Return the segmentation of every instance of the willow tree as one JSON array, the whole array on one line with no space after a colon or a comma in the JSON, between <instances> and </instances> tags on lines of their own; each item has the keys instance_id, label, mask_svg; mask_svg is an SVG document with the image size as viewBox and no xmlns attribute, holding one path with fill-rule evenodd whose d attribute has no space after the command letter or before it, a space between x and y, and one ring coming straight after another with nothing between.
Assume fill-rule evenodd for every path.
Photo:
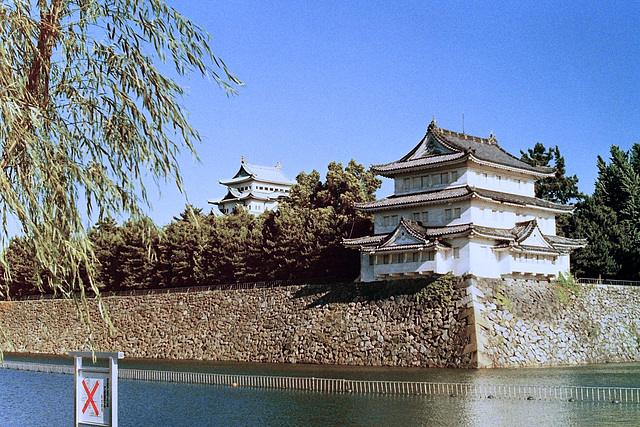
<instances>
[{"instance_id":1,"label":"willow tree","mask_svg":"<svg viewBox=\"0 0 640 427\"><path fill-rule=\"evenodd\" d=\"M93 280L93 254L83 223L89 218L101 218L119 213L137 217L148 204L143 177L152 176L155 182L172 181L182 190L176 157L180 150L194 151L194 144L200 136L189 124L179 102L185 92L175 79L196 74L210 78L230 96L240 83L211 51L211 39L205 30L159 0L16 0L0 2L0 207L2 211L3 243L9 238L8 223L13 217L24 235L33 241L34 257L40 268L40 285L79 302L81 315L88 314L84 296L87 289L98 290ZM172 77L159 69L170 70Z\"/></svg>"}]
</instances>

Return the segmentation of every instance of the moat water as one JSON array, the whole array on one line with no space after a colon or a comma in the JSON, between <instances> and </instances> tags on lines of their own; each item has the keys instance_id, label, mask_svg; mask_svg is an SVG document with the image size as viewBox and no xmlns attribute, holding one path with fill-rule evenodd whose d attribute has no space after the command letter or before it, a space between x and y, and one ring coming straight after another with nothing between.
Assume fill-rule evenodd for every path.
<instances>
[{"instance_id":1,"label":"moat water","mask_svg":"<svg viewBox=\"0 0 640 427\"><path fill-rule=\"evenodd\" d=\"M333 425L366 426L574 426L640 425L640 404L590 403L449 397L399 396L274 390L126 380L119 380L119 426L322 426ZM119 362L121 368L188 371L240 374L343 378L350 379L502 384L582 386L597 387L640 387L640 364L614 364L548 368L472 370L401 368L347 367L304 365L259 364L142 360L125 359ZM73 426L73 376L65 375L0 369L0 426ZM6 359L44 363L72 364L72 358L6 355Z\"/></svg>"}]
</instances>

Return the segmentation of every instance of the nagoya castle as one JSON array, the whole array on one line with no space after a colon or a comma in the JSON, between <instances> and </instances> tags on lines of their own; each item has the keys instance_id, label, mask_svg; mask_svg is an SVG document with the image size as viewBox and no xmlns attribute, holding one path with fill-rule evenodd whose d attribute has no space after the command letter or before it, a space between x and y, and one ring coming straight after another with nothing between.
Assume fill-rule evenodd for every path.
<instances>
[{"instance_id":1,"label":"nagoya castle","mask_svg":"<svg viewBox=\"0 0 640 427\"><path fill-rule=\"evenodd\" d=\"M223 185L227 186L227 194L219 200L209 201L210 204L216 205L223 214L231 214L236 207L245 208L250 214L258 215L268 210L276 210L279 202L282 198L287 198L291 187L295 182L287 177L282 173L280 164L274 167L260 166L247 163L243 155L239 170L232 178L219 181Z\"/></svg>"}]
</instances>

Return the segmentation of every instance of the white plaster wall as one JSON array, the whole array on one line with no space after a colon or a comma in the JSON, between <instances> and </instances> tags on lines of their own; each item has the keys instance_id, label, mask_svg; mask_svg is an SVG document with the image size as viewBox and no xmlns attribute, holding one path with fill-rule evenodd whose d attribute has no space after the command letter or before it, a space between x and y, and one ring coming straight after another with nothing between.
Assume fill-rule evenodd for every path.
<instances>
[{"instance_id":1,"label":"white plaster wall","mask_svg":"<svg viewBox=\"0 0 640 427\"><path fill-rule=\"evenodd\" d=\"M360 281L365 282L379 280L383 280L377 275L385 275L390 276L396 273L396 277L417 276L422 274L427 275L434 273L437 274L446 274L447 272L455 270L453 257L451 249L441 250L436 251L433 261L424 261L396 263L390 262L389 264L379 263L375 260L375 255L371 255L374 259L374 264L370 266L369 259L369 255L365 254L361 255L361 266ZM388 253L391 259L393 257L393 253ZM384 256L381 252L378 256ZM397 276L400 272L403 276ZM409 255L414 251L409 251Z\"/></svg>"},{"instance_id":2,"label":"white plaster wall","mask_svg":"<svg viewBox=\"0 0 640 427\"><path fill-rule=\"evenodd\" d=\"M444 189L450 187L458 187L467 183L467 170L464 165L432 169L400 175L394 177L394 194L399 195L418 193L428 191L432 191ZM442 174L448 174L443 184L442 180Z\"/></svg>"},{"instance_id":3,"label":"white plaster wall","mask_svg":"<svg viewBox=\"0 0 640 427\"><path fill-rule=\"evenodd\" d=\"M507 193L517 194L524 196L534 197L535 193L534 186L535 180L530 176L523 174L515 173L511 171L481 166L477 166L467 172L467 181L469 186Z\"/></svg>"},{"instance_id":4,"label":"white plaster wall","mask_svg":"<svg viewBox=\"0 0 640 427\"><path fill-rule=\"evenodd\" d=\"M492 278L500 278L500 268L496 254L491 248L493 247L495 242L485 239L472 239L467 243L470 263L469 269L469 273L479 277Z\"/></svg>"},{"instance_id":5,"label":"white plaster wall","mask_svg":"<svg viewBox=\"0 0 640 427\"><path fill-rule=\"evenodd\" d=\"M560 271L565 271L568 267L568 255L559 257L555 262L555 263L542 255L533 255L529 254L521 257L515 256L510 258L508 265L509 269L501 273L506 274L514 274L551 275L555 276ZM567 261L566 268L564 266Z\"/></svg>"},{"instance_id":6,"label":"white plaster wall","mask_svg":"<svg viewBox=\"0 0 640 427\"><path fill-rule=\"evenodd\" d=\"M529 220L536 218L539 226L544 235L556 235L555 215L541 210L511 205L491 203L483 200L476 200L471 201L471 206L469 210L469 221L482 226L507 229L514 227L516 223Z\"/></svg>"},{"instance_id":7,"label":"white plaster wall","mask_svg":"<svg viewBox=\"0 0 640 427\"><path fill-rule=\"evenodd\" d=\"M535 179L529 175L501 169L477 165L472 168L464 165L446 167L399 175L394 177L394 194L401 195L436 190L463 185L531 197L535 197ZM443 183L440 174L450 173L448 182ZM456 177L450 174L455 171Z\"/></svg>"},{"instance_id":8,"label":"white plaster wall","mask_svg":"<svg viewBox=\"0 0 640 427\"><path fill-rule=\"evenodd\" d=\"M469 273L471 269L470 258L470 250L467 238L455 238L447 241L451 247L446 253L446 257L449 263L448 268L445 272L451 271L458 276L462 276ZM455 259L455 248L459 248L459 257Z\"/></svg>"},{"instance_id":9,"label":"white plaster wall","mask_svg":"<svg viewBox=\"0 0 640 427\"><path fill-rule=\"evenodd\" d=\"M376 280L374 270L374 266L369 264L369 255L361 253L361 264L360 277L360 281L365 282L370 282Z\"/></svg>"},{"instance_id":10,"label":"white plaster wall","mask_svg":"<svg viewBox=\"0 0 640 427\"><path fill-rule=\"evenodd\" d=\"M468 200L449 204L440 204L426 205L419 207L407 208L378 213L374 214L374 230L375 234L379 234L388 233L394 230L398 225L400 218L416 219L416 213L423 225L428 227L452 225L464 224L472 222L472 215L470 209L470 203ZM452 219L446 219L445 214L445 209L451 209ZM453 218L456 209L460 209L460 218ZM422 221L424 212L428 212L428 222ZM388 217L388 225L384 226L385 217Z\"/></svg>"},{"instance_id":11,"label":"white plaster wall","mask_svg":"<svg viewBox=\"0 0 640 427\"><path fill-rule=\"evenodd\" d=\"M450 240L451 248L436 251L434 261L427 261L381 264L369 265L369 256L362 254L361 259L361 272L360 281L366 282L381 280L377 276L381 274L390 276L394 273L403 273L402 277L406 277L406 273L415 274L432 271L437 274L445 274L450 271L459 277L469 273L478 277L491 278L499 278L505 275L557 276L558 272L566 272L569 268L569 255L562 255L554 263L549 255L531 255L513 258L509 252L503 251L492 251L491 241L484 239L474 239L470 241L464 238ZM454 247L459 248L459 258L454 257Z\"/></svg>"},{"instance_id":12,"label":"white plaster wall","mask_svg":"<svg viewBox=\"0 0 640 427\"><path fill-rule=\"evenodd\" d=\"M267 192L271 191L280 193L287 194L290 187L289 185L286 185L253 181L250 186L251 190L258 191Z\"/></svg>"},{"instance_id":13,"label":"white plaster wall","mask_svg":"<svg viewBox=\"0 0 640 427\"><path fill-rule=\"evenodd\" d=\"M553 273L558 274L556 273L560 272L564 273L570 270L570 256L571 255L568 254L560 256L556 262L555 268L555 272Z\"/></svg>"}]
</instances>

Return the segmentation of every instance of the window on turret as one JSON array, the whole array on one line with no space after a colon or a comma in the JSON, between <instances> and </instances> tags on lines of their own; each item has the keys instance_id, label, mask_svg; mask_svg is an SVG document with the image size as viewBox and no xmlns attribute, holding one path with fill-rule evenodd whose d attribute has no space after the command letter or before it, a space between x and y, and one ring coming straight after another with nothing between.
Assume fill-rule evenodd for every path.
<instances>
[{"instance_id":1,"label":"window on turret","mask_svg":"<svg viewBox=\"0 0 640 427\"><path fill-rule=\"evenodd\" d=\"M420 258L420 253L418 252L413 252L412 255L412 261L415 262L419 262Z\"/></svg>"},{"instance_id":2,"label":"window on turret","mask_svg":"<svg viewBox=\"0 0 640 427\"><path fill-rule=\"evenodd\" d=\"M452 209L446 209L445 208L444 213L445 220L451 220L452 218Z\"/></svg>"},{"instance_id":3,"label":"window on turret","mask_svg":"<svg viewBox=\"0 0 640 427\"><path fill-rule=\"evenodd\" d=\"M404 189L407 190L411 189L411 179L409 178L405 178L404 181Z\"/></svg>"},{"instance_id":4,"label":"window on turret","mask_svg":"<svg viewBox=\"0 0 640 427\"><path fill-rule=\"evenodd\" d=\"M453 247L453 258L455 259L459 259L460 257L460 248L458 247Z\"/></svg>"},{"instance_id":5,"label":"window on turret","mask_svg":"<svg viewBox=\"0 0 640 427\"><path fill-rule=\"evenodd\" d=\"M421 212L414 212L413 215L413 220L416 221L420 221L421 216L420 213Z\"/></svg>"},{"instance_id":6,"label":"window on turret","mask_svg":"<svg viewBox=\"0 0 640 427\"><path fill-rule=\"evenodd\" d=\"M440 176L440 180L442 184L448 184L449 182L449 176L448 172L446 173L441 173Z\"/></svg>"},{"instance_id":7,"label":"window on turret","mask_svg":"<svg viewBox=\"0 0 640 427\"><path fill-rule=\"evenodd\" d=\"M453 211L453 217L456 218L460 218L461 214L461 208L454 208Z\"/></svg>"},{"instance_id":8,"label":"window on turret","mask_svg":"<svg viewBox=\"0 0 640 427\"><path fill-rule=\"evenodd\" d=\"M398 215L392 215L391 218L391 225L395 226L396 225L398 224Z\"/></svg>"},{"instance_id":9,"label":"window on turret","mask_svg":"<svg viewBox=\"0 0 640 427\"><path fill-rule=\"evenodd\" d=\"M428 223L429 221L429 215L428 211L425 211L421 213L422 219L422 223Z\"/></svg>"},{"instance_id":10,"label":"window on turret","mask_svg":"<svg viewBox=\"0 0 640 427\"><path fill-rule=\"evenodd\" d=\"M452 183L456 181L457 181L458 177L458 171L452 171L451 174L451 181Z\"/></svg>"},{"instance_id":11,"label":"window on turret","mask_svg":"<svg viewBox=\"0 0 640 427\"><path fill-rule=\"evenodd\" d=\"M385 226L385 227L390 225L390 216L383 216L383 226Z\"/></svg>"},{"instance_id":12,"label":"window on turret","mask_svg":"<svg viewBox=\"0 0 640 427\"><path fill-rule=\"evenodd\" d=\"M429 251L427 252L423 252L422 255L422 261L434 261L435 259L435 251Z\"/></svg>"},{"instance_id":13,"label":"window on turret","mask_svg":"<svg viewBox=\"0 0 640 427\"><path fill-rule=\"evenodd\" d=\"M441 176L437 174L431 176L432 181L432 185L439 185L441 182Z\"/></svg>"}]
</instances>

